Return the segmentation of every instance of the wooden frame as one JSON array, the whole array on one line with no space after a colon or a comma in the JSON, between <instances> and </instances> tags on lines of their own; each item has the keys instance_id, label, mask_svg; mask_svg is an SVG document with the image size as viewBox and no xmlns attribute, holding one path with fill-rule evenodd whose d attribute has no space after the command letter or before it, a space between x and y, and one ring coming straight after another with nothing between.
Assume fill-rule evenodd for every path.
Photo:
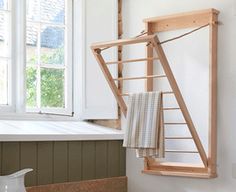
<instances>
[{"instance_id":1,"label":"wooden frame","mask_svg":"<svg viewBox=\"0 0 236 192\"><path fill-rule=\"evenodd\" d=\"M160 175L181 176L203 178L211 178L216 177L216 76L217 54L217 17L219 13L217 10L212 9L206 10L174 15L170 16L153 18L144 20L146 26L147 36L143 36L135 38L101 43L96 43L91 46L93 53L101 68L106 78L109 85L115 96L123 114L126 116L127 110L126 104L122 96L130 95L121 93L117 87L115 81L133 80L140 79L146 79L146 91L153 91L153 78L167 78L173 91L163 92L163 94L174 94L174 95L180 108L168 108L170 109L163 108L163 110L181 110L184 118L185 122L181 123L171 123L172 125L185 124L187 125L191 134L191 138L165 138L168 139L193 139L197 149L197 151L188 151L166 150L167 153L199 153L203 164L201 165L195 165L183 163L159 162L152 158L145 158L145 164L143 173ZM210 120L209 135L209 147L208 158L196 130L183 98L161 45L161 43L158 38L154 33L162 31L202 26L209 24L210 28L210 89L210 112L209 116ZM147 58L122 61L109 62L105 62L102 56L102 51L111 47L128 45L133 44L137 44L139 43L147 43ZM120 64L132 62L146 61L147 65L146 76L142 77L133 77L113 79L107 66L111 64ZM165 74L157 76L153 74L153 60L157 59L160 61L164 70ZM157 58L153 58L153 51L157 53ZM165 122L164 124L169 124Z\"/></svg>"},{"instance_id":2,"label":"wooden frame","mask_svg":"<svg viewBox=\"0 0 236 192\"><path fill-rule=\"evenodd\" d=\"M209 79L209 92L210 90L209 99L209 104L210 108L209 113L209 139L208 162L208 170L204 171L204 174L201 175L201 177L206 178L213 178L217 176L216 167L217 143L217 127L216 123L217 113L217 43L218 19L219 11L215 9L206 9L208 10L203 10L184 13L171 15L167 16L144 19L144 22L146 27L146 31L150 34L167 31L188 28L199 27L204 25L209 24L209 32L210 46L209 51L210 57L209 66L210 70ZM148 75L153 75L153 61L147 61L147 69ZM153 90L153 80L148 78L146 87L148 92ZM153 49L149 47L147 49L147 57L152 56ZM169 170L167 173L163 170L155 173L157 174L168 174L172 175ZM149 170L144 170L145 173L149 173L153 174L153 172L150 168ZM192 176L188 174L186 174L181 175L184 176Z\"/></svg>"}]
</instances>

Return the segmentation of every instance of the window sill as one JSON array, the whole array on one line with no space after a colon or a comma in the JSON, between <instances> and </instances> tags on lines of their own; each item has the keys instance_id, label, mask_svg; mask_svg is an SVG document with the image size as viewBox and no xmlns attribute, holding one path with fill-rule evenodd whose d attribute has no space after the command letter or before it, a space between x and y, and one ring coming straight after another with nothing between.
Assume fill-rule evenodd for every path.
<instances>
[{"instance_id":1,"label":"window sill","mask_svg":"<svg viewBox=\"0 0 236 192\"><path fill-rule=\"evenodd\" d=\"M92 140L123 140L123 131L105 127L81 121L18 121L0 120L0 141L55 141Z\"/></svg>"}]
</instances>

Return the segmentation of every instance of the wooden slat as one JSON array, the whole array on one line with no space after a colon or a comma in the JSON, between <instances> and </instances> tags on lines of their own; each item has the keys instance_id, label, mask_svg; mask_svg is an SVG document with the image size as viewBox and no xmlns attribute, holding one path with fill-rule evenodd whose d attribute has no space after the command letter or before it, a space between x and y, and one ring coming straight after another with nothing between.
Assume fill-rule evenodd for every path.
<instances>
[{"instance_id":1,"label":"wooden slat","mask_svg":"<svg viewBox=\"0 0 236 192\"><path fill-rule=\"evenodd\" d=\"M123 5L122 7L122 0L118 0L118 39L122 39L123 31L123 24L122 9ZM118 50L117 48L118 53L117 57L118 61L122 61L123 59L123 48L122 46L118 46ZM118 77L123 77L123 64L121 63L120 64L119 63L117 67L118 69ZM118 107L118 119L120 125L121 122L121 110L119 106ZM120 91L122 92L123 88L123 82L118 82L117 86ZM119 130L120 128L122 126L119 126Z\"/></svg>"},{"instance_id":2,"label":"wooden slat","mask_svg":"<svg viewBox=\"0 0 236 192\"><path fill-rule=\"evenodd\" d=\"M153 64L154 64L153 60L148 60L146 63L146 75L151 76L149 75L153 75L154 71L153 73ZM146 88L145 86L146 91L153 91L153 86L154 82L153 79L147 79L146 84ZM151 44L150 44L147 46L146 53L147 58L153 57L153 48ZM148 35L151 35L152 33L152 31L150 29L149 23L146 23L145 25L145 29Z\"/></svg>"},{"instance_id":3,"label":"wooden slat","mask_svg":"<svg viewBox=\"0 0 236 192\"><path fill-rule=\"evenodd\" d=\"M169 153L200 153L198 151L186 150L167 150L164 152Z\"/></svg>"},{"instance_id":4,"label":"wooden slat","mask_svg":"<svg viewBox=\"0 0 236 192\"><path fill-rule=\"evenodd\" d=\"M209 133L208 140L209 144L208 157L210 172L213 176L217 174L216 166L217 162L216 163L217 155L217 46L218 42L217 38L218 34L218 26L216 25L211 24L209 30L209 37L210 35L209 42L210 47L209 49L210 55L209 76L209 83L210 81L209 90ZM218 20L218 14L213 14L211 17L212 21L217 22Z\"/></svg>"},{"instance_id":5,"label":"wooden slat","mask_svg":"<svg viewBox=\"0 0 236 192\"><path fill-rule=\"evenodd\" d=\"M174 94L174 92L170 91L165 91L161 93L165 95L170 94Z\"/></svg>"},{"instance_id":6,"label":"wooden slat","mask_svg":"<svg viewBox=\"0 0 236 192\"><path fill-rule=\"evenodd\" d=\"M20 145L21 150L20 153L20 168L22 169L27 168L31 168L34 170L31 172L26 174L25 178L25 182L26 186L36 186L37 184L37 142L24 142L20 143Z\"/></svg>"},{"instance_id":7,"label":"wooden slat","mask_svg":"<svg viewBox=\"0 0 236 192\"><path fill-rule=\"evenodd\" d=\"M37 180L38 185L42 185L49 184L53 183L53 142L38 142L38 166L38 176Z\"/></svg>"},{"instance_id":8,"label":"wooden slat","mask_svg":"<svg viewBox=\"0 0 236 192\"><path fill-rule=\"evenodd\" d=\"M167 122L169 123L164 123L164 125L186 125L188 123L182 122Z\"/></svg>"},{"instance_id":9,"label":"wooden slat","mask_svg":"<svg viewBox=\"0 0 236 192\"><path fill-rule=\"evenodd\" d=\"M150 22L153 23L163 20L174 19L182 19L183 15L185 17L191 17L193 15L197 15L197 16L208 13L215 14L219 14L219 11L215 9L210 8L212 9L199 10L187 12L182 13L178 13L169 15L153 17L144 19L143 21L146 23Z\"/></svg>"},{"instance_id":10,"label":"wooden slat","mask_svg":"<svg viewBox=\"0 0 236 192\"><path fill-rule=\"evenodd\" d=\"M120 92L117 87L109 71L109 69L108 69L102 56L99 54L93 49L93 53L96 59L99 64L104 75L113 93L119 105L122 112L123 112L124 116L126 116L127 111L127 107L123 99L120 95L119 92Z\"/></svg>"},{"instance_id":11,"label":"wooden slat","mask_svg":"<svg viewBox=\"0 0 236 192\"><path fill-rule=\"evenodd\" d=\"M165 137L165 139L172 140L185 140L194 139L191 137L182 137L175 136L171 137Z\"/></svg>"},{"instance_id":12,"label":"wooden slat","mask_svg":"<svg viewBox=\"0 0 236 192\"><path fill-rule=\"evenodd\" d=\"M179 106L181 109L184 119L187 124L196 146L200 154L200 156L205 166L207 167L207 164L208 160L204 149L200 139L198 135L189 113L186 105L183 98L177 83L175 79L171 69L168 61L162 47L159 43L159 40L156 35L153 39L152 44L158 55L164 71L167 76L168 79L171 87L174 93Z\"/></svg>"},{"instance_id":13,"label":"wooden slat","mask_svg":"<svg viewBox=\"0 0 236 192\"><path fill-rule=\"evenodd\" d=\"M95 170L96 177L97 179L102 178L107 178L108 176L108 161L107 163L108 155L107 151L108 149L108 141L97 141L96 144L96 172Z\"/></svg>"},{"instance_id":14,"label":"wooden slat","mask_svg":"<svg viewBox=\"0 0 236 192\"><path fill-rule=\"evenodd\" d=\"M91 46L91 48L95 51L97 49L106 48L114 46L122 46L126 45L142 43L148 42L156 35L146 35L148 36L143 36L138 38L124 39L111 41L98 43L93 43Z\"/></svg>"},{"instance_id":15,"label":"wooden slat","mask_svg":"<svg viewBox=\"0 0 236 192\"><path fill-rule=\"evenodd\" d=\"M192 164L188 163L172 162L161 162L155 161L155 163L154 161L150 167L150 169L158 171L165 171L184 172L188 172L203 173L203 172L207 173L208 169L203 166L205 165L201 164Z\"/></svg>"},{"instance_id":16,"label":"wooden slat","mask_svg":"<svg viewBox=\"0 0 236 192\"><path fill-rule=\"evenodd\" d=\"M70 182L77 181L83 180L82 179L82 143L79 141L71 141L69 142L68 143L68 163L68 169L69 173L68 174L68 178Z\"/></svg>"},{"instance_id":17,"label":"wooden slat","mask_svg":"<svg viewBox=\"0 0 236 192\"><path fill-rule=\"evenodd\" d=\"M133 93L122 93L118 95L122 96L126 96L126 97L131 95Z\"/></svg>"},{"instance_id":18,"label":"wooden slat","mask_svg":"<svg viewBox=\"0 0 236 192\"><path fill-rule=\"evenodd\" d=\"M119 175L119 171L120 157L119 158L120 150L120 146L119 141L108 141L108 177L114 177Z\"/></svg>"},{"instance_id":19,"label":"wooden slat","mask_svg":"<svg viewBox=\"0 0 236 192\"><path fill-rule=\"evenodd\" d=\"M84 141L82 144L82 180L87 180L95 178L95 153L95 142L93 141Z\"/></svg>"},{"instance_id":20,"label":"wooden slat","mask_svg":"<svg viewBox=\"0 0 236 192\"><path fill-rule=\"evenodd\" d=\"M68 144L69 143L60 141L61 142L54 142L53 160L53 183L63 183L68 181Z\"/></svg>"},{"instance_id":21,"label":"wooden slat","mask_svg":"<svg viewBox=\"0 0 236 192\"><path fill-rule=\"evenodd\" d=\"M214 178L217 177L209 174L210 173L204 172L199 173L193 172L189 172L173 171L165 171L149 170L143 170L142 173L153 175L166 176L176 176L180 177L195 178L202 178L207 179ZM174 167L173 168L174 170Z\"/></svg>"},{"instance_id":22,"label":"wooden slat","mask_svg":"<svg viewBox=\"0 0 236 192\"><path fill-rule=\"evenodd\" d=\"M19 170L20 168L20 146L19 142L6 142L2 143L2 173L3 175L7 175L15 172Z\"/></svg>"},{"instance_id":23,"label":"wooden slat","mask_svg":"<svg viewBox=\"0 0 236 192\"><path fill-rule=\"evenodd\" d=\"M151 75L149 76L134 77L130 77L124 78L125 77L113 79L114 81L118 81L133 80L147 79L154 78L164 78L167 76L165 75Z\"/></svg>"},{"instance_id":24,"label":"wooden slat","mask_svg":"<svg viewBox=\"0 0 236 192\"><path fill-rule=\"evenodd\" d=\"M166 111L173 110L180 110L180 108L179 107L173 108L169 107L168 108L164 108L162 109Z\"/></svg>"},{"instance_id":25,"label":"wooden slat","mask_svg":"<svg viewBox=\"0 0 236 192\"><path fill-rule=\"evenodd\" d=\"M188 28L192 28L202 26L204 25L212 22L211 15L214 14L219 14L219 11L218 11L214 9L209 9L205 10L195 11L185 13L175 14L167 16L144 19L144 22L149 24L149 30L150 30L154 33L159 32L173 30Z\"/></svg>"},{"instance_id":26,"label":"wooden slat","mask_svg":"<svg viewBox=\"0 0 236 192\"><path fill-rule=\"evenodd\" d=\"M134 93L119 93L120 96L129 96ZM162 92L163 95L174 94L174 92L173 92L167 91L169 92Z\"/></svg>"},{"instance_id":27,"label":"wooden slat","mask_svg":"<svg viewBox=\"0 0 236 192\"><path fill-rule=\"evenodd\" d=\"M149 61L158 60L158 57L147 57L149 58L134 59L126 60L116 61L106 62L107 65L116 64L120 64L131 63L136 62Z\"/></svg>"}]
</instances>

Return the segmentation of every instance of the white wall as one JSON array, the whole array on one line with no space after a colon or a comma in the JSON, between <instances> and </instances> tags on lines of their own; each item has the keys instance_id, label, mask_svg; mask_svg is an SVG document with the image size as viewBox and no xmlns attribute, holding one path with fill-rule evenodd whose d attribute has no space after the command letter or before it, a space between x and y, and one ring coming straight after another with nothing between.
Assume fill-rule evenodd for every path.
<instances>
[{"instance_id":1,"label":"white wall","mask_svg":"<svg viewBox=\"0 0 236 192\"><path fill-rule=\"evenodd\" d=\"M218 170L219 178L209 180L171 177L165 177L140 174L143 167L143 160L136 159L134 151L127 150L127 175L129 179L129 192L198 192L231 192L235 191L236 181L233 177L232 168L233 163L236 163L236 146L234 140L236 133L235 125L236 121L234 117L236 113L236 56L236 48L235 44L236 32L236 0L177 0L124 0L123 8L124 30L124 37L131 37L136 35L144 29L143 18L155 16L195 10L200 9L215 8L221 11L219 19L224 24L219 27L218 77ZM176 77L200 136L207 151L207 123L208 104L207 106L208 86L207 82L208 74L207 64L208 58L208 30L204 29L186 38L170 43L164 47L174 73ZM125 48L124 58L134 58L141 57L145 55L144 49L140 47ZM124 74L128 76L137 75L142 75L144 70L144 65L134 64L125 68ZM137 83L125 83L125 92L142 90L144 84L135 82ZM179 157L169 156L170 159L177 159L183 161L198 161L197 157ZM175 33L164 33L160 34L160 39L166 39L182 33L184 31L179 31ZM177 144L167 144L171 147L179 147L190 146L183 143L178 145ZM175 114L174 117L181 118ZM180 134L186 134L184 131ZM160 85L156 84L157 88Z\"/></svg>"}]
</instances>

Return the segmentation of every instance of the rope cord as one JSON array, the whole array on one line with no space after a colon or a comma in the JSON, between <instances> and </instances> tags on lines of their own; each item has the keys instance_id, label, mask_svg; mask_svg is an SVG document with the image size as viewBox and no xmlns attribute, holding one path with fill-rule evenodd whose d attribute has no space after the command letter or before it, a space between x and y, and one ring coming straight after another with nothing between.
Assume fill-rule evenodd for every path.
<instances>
[{"instance_id":1,"label":"rope cord","mask_svg":"<svg viewBox=\"0 0 236 192\"><path fill-rule=\"evenodd\" d=\"M173 41L181 38L191 34L197 31L210 25L210 23L209 23L207 24L206 24L202 26L200 26L200 27L188 32L176 37L165 40L166 41L159 42L159 44L165 44L165 43ZM143 30L140 34L134 37L135 38L137 38L147 34L147 33L148 32ZM99 50L102 51L103 51L112 47L106 47L102 49ZM151 44L149 43L151 42L147 43L147 46Z\"/></svg>"},{"instance_id":2,"label":"rope cord","mask_svg":"<svg viewBox=\"0 0 236 192\"><path fill-rule=\"evenodd\" d=\"M159 42L159 44L165 44L165 43L173 41L179 39L183 37L191 34L197 31L210 25L209 23L193 30L188 32L176 37L165 40L166 41Z\"/></svg>"}]
</instances>

